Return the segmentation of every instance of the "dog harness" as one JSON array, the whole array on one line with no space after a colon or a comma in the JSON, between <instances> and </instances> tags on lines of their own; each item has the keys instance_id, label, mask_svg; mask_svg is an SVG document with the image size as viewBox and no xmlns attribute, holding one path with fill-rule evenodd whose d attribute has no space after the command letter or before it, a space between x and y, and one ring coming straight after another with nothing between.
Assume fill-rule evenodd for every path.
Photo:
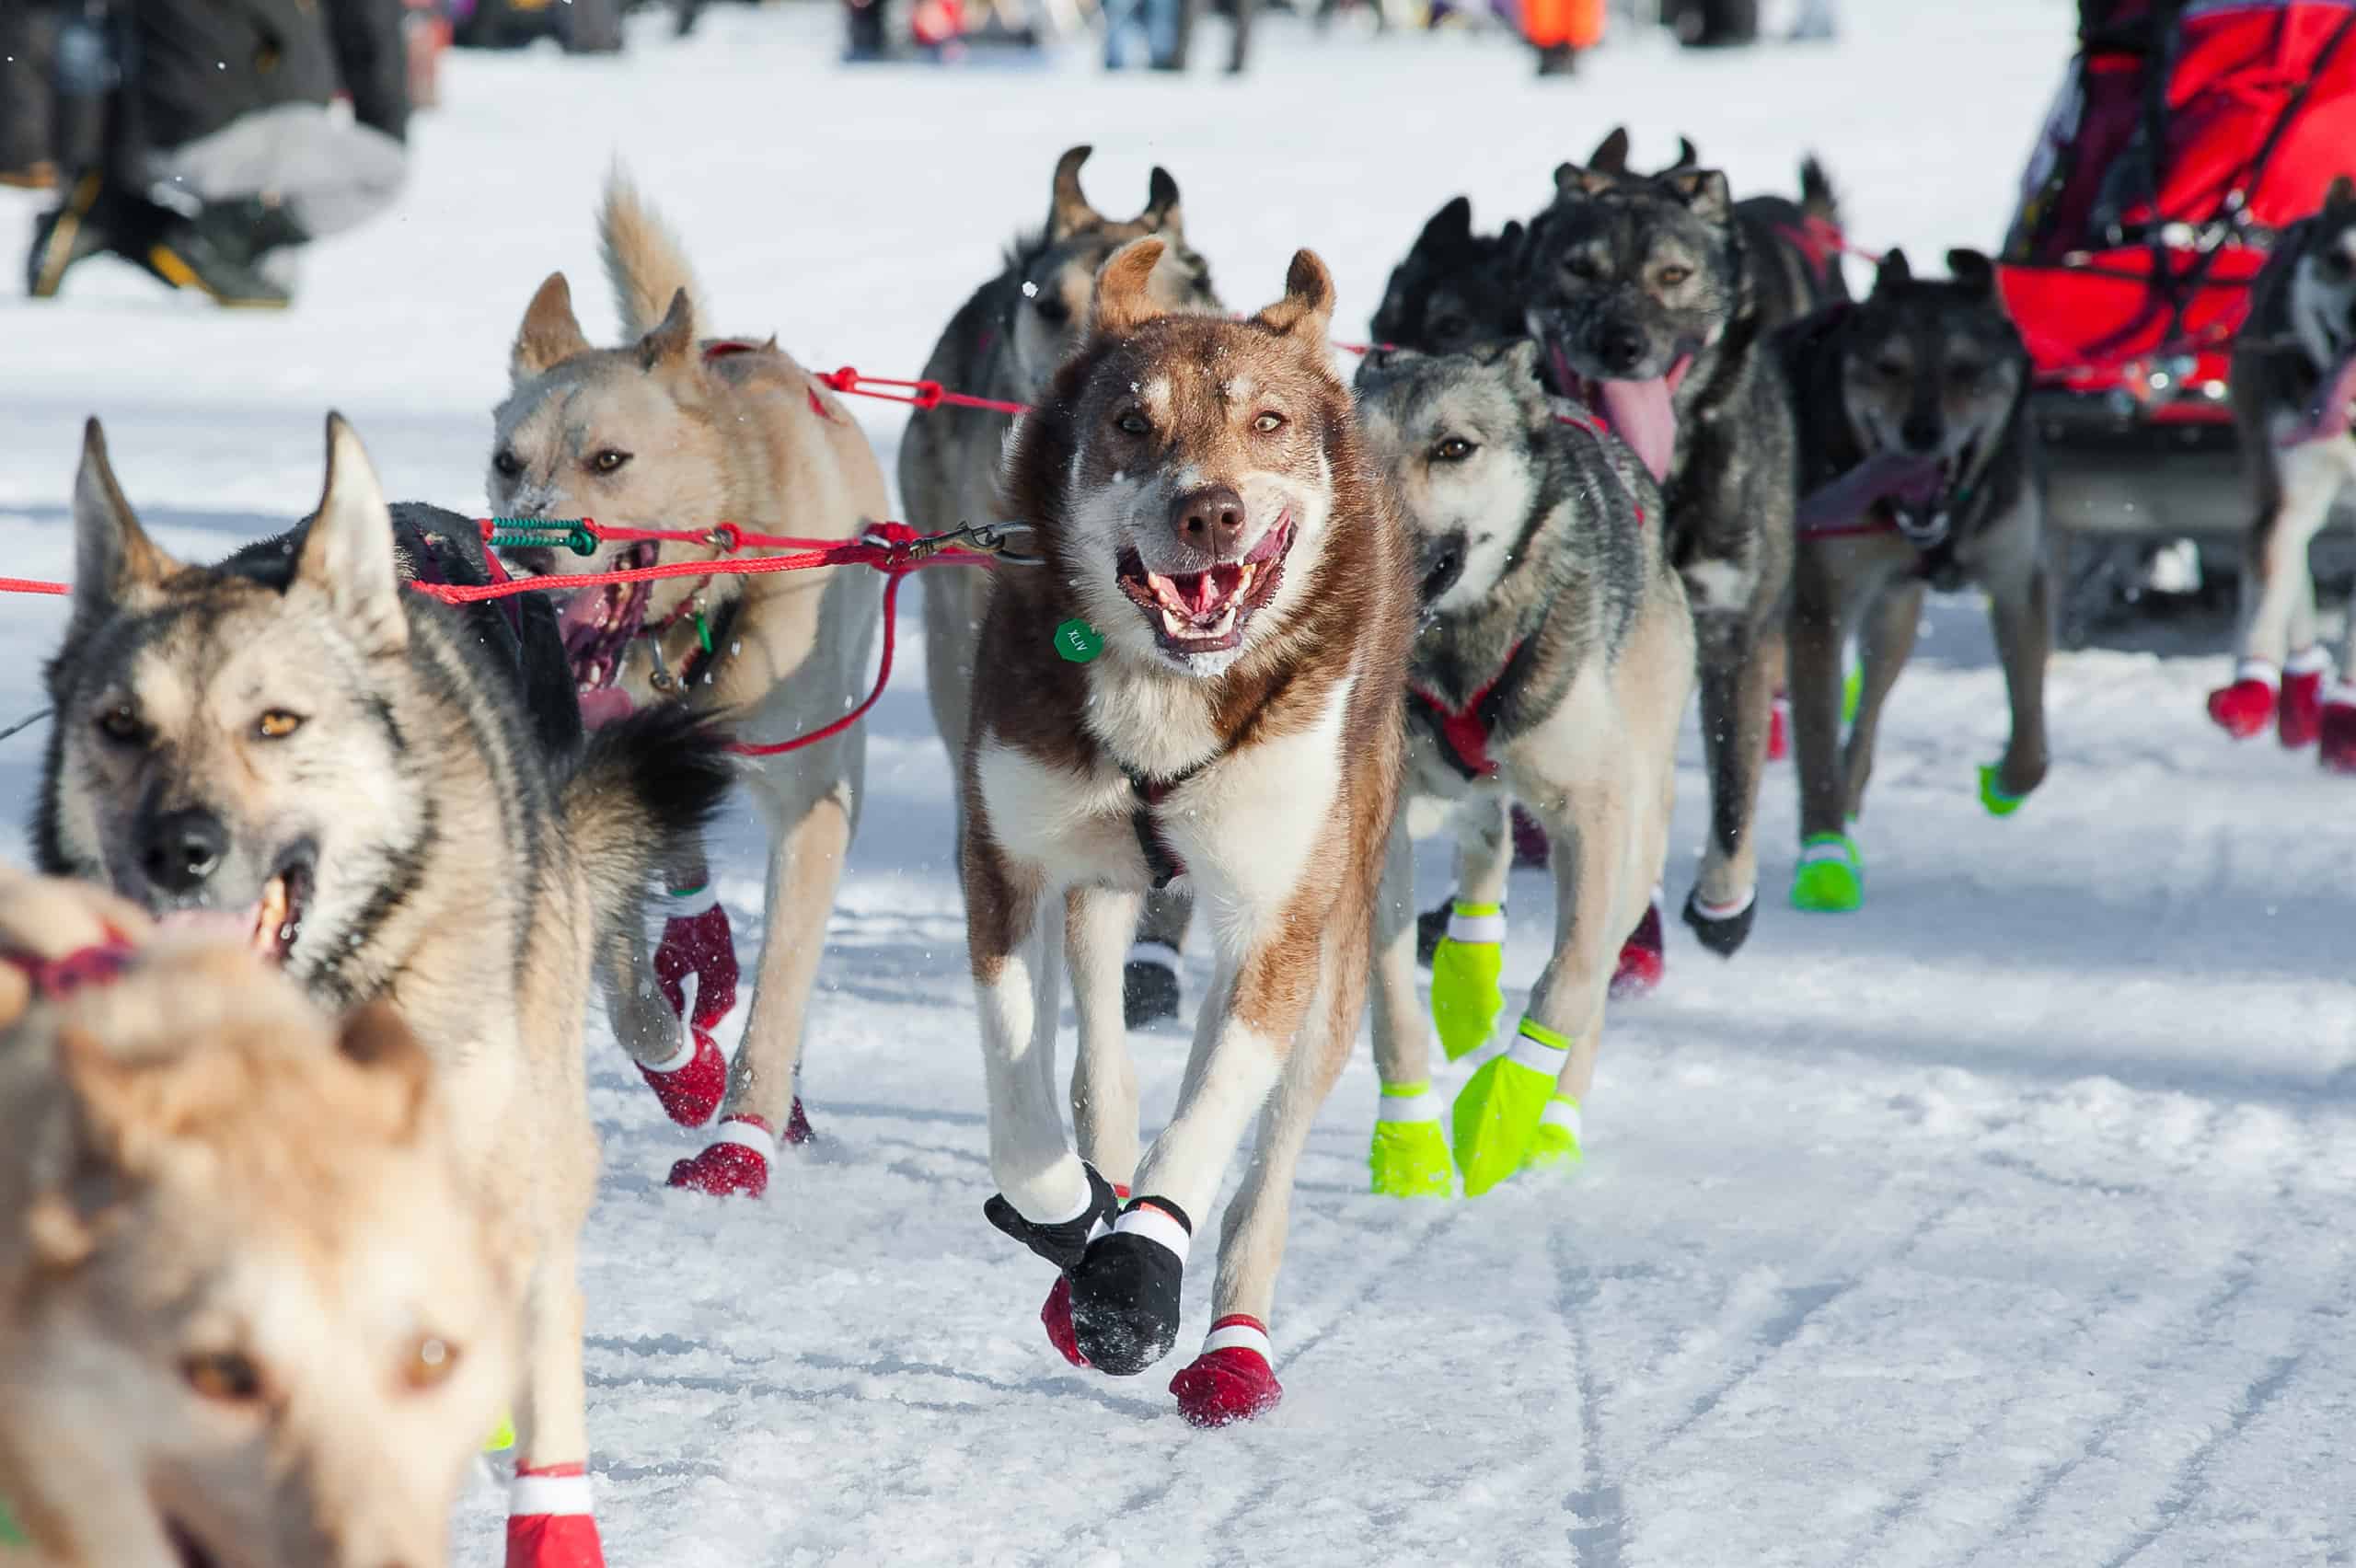
<instances>
[{"instance_id":1,"label":"dog harness","mask_svg":"<svg viewBox=\"0 0 2356 1568\"><path fill-rule=\"evenodd\" d=\"M1409 691L1419 706L1412 709L1425 720L1449 761L1469 782L1496 778L1500 767L1490 753L1490 737L1510 692L1509 683L1519 674L1521 655L1528 643L1527 639L1515 643L1499 673L1470 697L1461 709L1452 708L1442 698L1411 682Z\"/></svg>"},{"instance_id":2,"label":"dog harness","mask_svg":"<svg viewBox=\"0 0 2356 1568\"><path fill-rule=\"evenodd\" d=\"M1777 225L1776 233L1800 253L1809 268L1813 280L1819 288L1824 288L1831 280L1838 255L1849 248L1844 233L1837 224L1819 216L1807 215L1796 225Z\"/></svg>"},{"instance_id":3,"label":"dog harness","mask_svg":"<svg viewBox=\"0 0 2356 1568\"><path fill-rule=\"evenodd\" d=\"M421 548L410 552L413 581L434 585L458 585L462 580L454 574L446 551L452 548L448 537L441 534L420 532L414 537ZM511 594L496 601L497 606L514 634L520 648L524 639L520 596ZM491 584L504 584L512 581L495 551L486 546L482 551L485 574Z\"/></svg>"},{"instance_id":4,"label":"dog harness","mask_svg":"<svg viewBox=\"0 0 2356 1568\"><path fill-rule=\"evenodd\" d=\"M1161 835L1154 812L1169 793L1203 771L1216 757L1200 762L1173 777L1159 780L1123 767L1136 801L1132 815L1133 828L1145 859L1152 887L1159 892L1187 870Z\"/></svg>"},{"instance_id":5,"label":"dog harness","mask_svg":"<svg viewBox=\"0 0 2356 1568\"><path fill-rule=\"evenodd\" d=\"M0 960L26 974L36 996L48 999L58 999L84 986L106 983L122 973L131 963L134 951L127 941L110 931L107 942L82 948L55 960L41 960L13 952L0 952Z\"/></svg>"}]
</instances>

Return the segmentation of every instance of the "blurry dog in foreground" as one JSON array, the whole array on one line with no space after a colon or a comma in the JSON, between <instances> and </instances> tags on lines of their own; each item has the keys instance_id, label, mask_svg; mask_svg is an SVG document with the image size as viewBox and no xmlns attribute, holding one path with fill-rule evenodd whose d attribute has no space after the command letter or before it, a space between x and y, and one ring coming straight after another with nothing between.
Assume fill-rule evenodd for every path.
<instances>
[{"instance_id":1,"label":"blurry dog in foreground","mask_svg":"<svg viewBox=\"0 0 2356 1568\"><path fill-rule=\"evenodd\" d=\"M501 1208L461 1178L445 1101L425 1054L389 1008L374 1003L336 1024L276 968L213 932L148 934L138 913L86 886L0 871L0 1492L29 1544L0 1560L70 1568L433 1568L445 1562L450 1511L471 1456L514 1394L525 1268Z\"/></svg>"}]
</instances>

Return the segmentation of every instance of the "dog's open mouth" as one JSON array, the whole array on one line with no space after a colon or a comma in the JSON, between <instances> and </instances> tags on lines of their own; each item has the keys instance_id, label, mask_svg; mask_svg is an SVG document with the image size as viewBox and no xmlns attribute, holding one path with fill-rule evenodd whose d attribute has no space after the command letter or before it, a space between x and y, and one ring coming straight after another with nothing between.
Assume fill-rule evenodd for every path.
<instances>
[{"instance_id":1,"label":"dog's open mouth","mask_svg":"<svg viewBox=\"0 0 2356 1568\"><path fill-rule=\"evenodd\" d=\"M560 632L578 691L585 694L605 690L618 677L627 648L643 626L652 590L650 582L642 581L581 589L568 598L560 613ZM608 561L606 570L636 571L654 564L658 546L651 541L635 544Z\"/></svg>"},{"instance_id":2,"label":"dog's open mouth","mask_svg":"<svg viewBox=\"0 0 2356 1568\"><path fill-rule=\"evenodd\" d=\"M1137 550L1124 550L1118 564L1118 585L1146 615L1164 650L1183 655L1224 651L1239 646L1251 616L1271 597L1281 582L1284 563L1293 537L1289 515L1281 517L1241 560L1218 563L1201 572L1170 575L1148 571Z\"/></svg>"},{"instance_id":3,"label":"dog's open mouth","mask_svg":"<svg viewBox=\"0 0 2356 1568\"><path fill-rule=\"evenodd\" d=\"M1886 494L1900 531L1920 545L1935 544L1946 536L1954 509L1960 501L1976 455L1978 439L1974 436L1955 452L1934 460L1921 456L1893 480Z\"/></svg>"},{"instance_id":4,"label":"dog's open mouth","mask_svg":"<svg viewBox=\"0 0 2356 1568\"><path fill-rule=\"evenodd\" d=\"M164 912L158 922L168 927L209 929L237 938L260 956L283 965L297 941L316 878L311 852L306 846L291 853L278 870L265 882L260 897L251 905L237 910L183 910Z\"/></svg>"},{"instance_id":5,"label":"dog's open mouth","mask_svg":"<svg viewBox=\"0 0 2356 1568\"><path fill-rule=\"evenodd\" d=\"M1637 456L1657 479L1664 479L1674 457L1678 423L1672 400L1692 365L1692 354L1680 354L1663 375L1645 380L1602 379L1577 375L1561 347L1549 344L1557 383L1565 394L1587 405Z\"/></svg>"}]
</instances>

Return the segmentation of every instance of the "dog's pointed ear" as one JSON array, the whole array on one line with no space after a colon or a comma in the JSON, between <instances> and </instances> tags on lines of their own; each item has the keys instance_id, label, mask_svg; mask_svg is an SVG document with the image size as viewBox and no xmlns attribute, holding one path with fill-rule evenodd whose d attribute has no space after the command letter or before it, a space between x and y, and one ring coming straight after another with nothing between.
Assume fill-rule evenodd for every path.
<instances>
[{"instance_id":1,"label":"dog's pointed ear","mask_svg":"<svg viewBox=\"0 0 2356 1568\"><path fill-rule=\"evenodd\" d=\"M1689 137L1680 135L1679 139L1679 156L1675 162L1660 172L1667 174L1700 167L1700 160L1696 145Z\"/></svg>"},{"instance_id":2,"label":"dog's pointed ear","mask_svg":"<svg viewBox=\"0 0 2356 1568\"><path fill-rule=\"evenodd\" d=\"M342 1057L366 1073L370 1088L381 1096L385 1126L395 1142L406 1143L415 1136L432 1081L431 1061L415 1035L391 1003L381 999L364 1005L345 1017L339 1031L338 1045Z\"/></svg>"},{"instance_id":3,"label":"dog's pointed ear","mask_svg":"<svg viewBox=\"0 0 2356 1568\"><path fill-rule=\"evenodd\" d=\"M1541 377L1542 356L1540 344L1533 338L1522 337L1510 340L1499 352L1499 358L1515 377L1517 387L1541 399L1545 396Z\"/></svg>"},{"instance_id":4,"label":"dog's pointed ear","mask_svg":"<svg viewBox=\"0 0 2356 1568\"><path fill-rule=\"evenodd\" d=\"M1152 298L1149 278L1168 249L1166 242L1157 237L1144 237L1127 243L1106 261L1096 277L1090 317L1091 330L1100 335L1123 335L1166 313Z\"/></svg>"},{"instance_id":5,"label":"dog's pointed ear","mask_svg":"<svg viewBox=\"0 0 2356 1568\"><path fill-rule=\"evenodd\" d=\"M1996 294L1996 275L1991 258L1977 249L1959 248L1949 249L1946 254L1946 264L1956 284L1967 294L1976 298L1991 298Z\"/></svg>"},{"instance_id":6,"label":"dog's pointed ear","mask_svg":"<svg viewBox=\"0 0 2356 1568\"><path fill-rule=\"evenodd\" d=\"M1284 335L1313 340L1322 344L1328 335L1336 292L1329 271L1313 250L1298 249L1288 269L1285 296L1258 312L1253 320Z\"/></svg>"},{"instance_id":7,"label":"dog's pointed ear","mask_svg":"<svg viewBox=\"0 0 2356 1568\"><path fill-rule=\"evenodd\" d=\"M1728 182L1721 170L1680 167L1665 173L1662 179L1681 199L1689 210L1707 222L1719 225L1730 221L1732 205Z\"/></svg>"},{"instance_id":8,"label":"dog's pointed ear","mask_svg":"<svg viewBox=\"0 0 2356 1568\"><path fill-rule=\"evenodd\" d=\"M75 488L75 563L73 604L76 617L135 605L179 565L149 539L121 492L111 469L100 423L95 417L87 422L85 444Z\"/></svg>"},{"instance_id":9,"label":"dog's pointed ear","mask_svg":"<svg viewBox=\"0 0 2356 1568\"><path fill-rule=\"evenodd\" d=\"M365 654L372 657L398 653L409 641L390 513L376 475L357 435L339 413L329 413L327 423L328 464L322 496L298 558L294 582L327 596L341 627Z\"/></svg>"},{"instance_id":10,"label":"dog's pointed ear","mask_svg":"<svg viewBox=\"0 0 2356 1568\"><path fill-rule=\"evenodd\" d=\"M1893 247L1884 253L1877 271L1872 293L1878 294L1911 282L1912 275L1910 262L1902 248Z\"/></svg>"},{"instance_id":11,"label":"dog's pointed ear","mask_svg":"<svg viewBox=\"0 0 2356 1568\"><path fill-rule=\"evenodd\" d=\"M1623 125L1614 127L1597 146L1588 160L1588 167L1592 169L1611 174L1626 173L1631 143L1627 129Z\"/></svg>"},{"instance_id":12,"label":"dog's pointed ear","mask_svg":"<svg viewBox=\"0 0 2356 1568\"><path fill-rule=\"evenodd\" d=\"M1054 171L1046 237L1050 243L1059 242L1082 229L1101 225L1103 220L1082 193L1079 177L1080 168L1091 155L1092 146L1085 144L1070 147L1059 157Z\"/></svg>"},{"instance_id":13,"label":"dog's pointed ear","mask_svg":"<svg viewBox=\"0 0 2356 1568\"><path fill-rule=\"evenodd\" d=\"M1460 194L1443 205L1426 224L1415 247L1418 249L1447 250L1461 248L1472 238L1472 204L1468 197Z\"/></svg>"},{"instance_id":14,"label":"dog's pointed ear","mask_svg":"<svg viewBox=\"0 0 2356 1568\"><path fill-rule=\"evenodd\" d=\"M511 379L519 384L573 356L589 352L592 347L579 323L572 304L569 283L561 271L550 274L536 293L526 311L511 352Z\"/></svg>"},{"instance_id":15,"label":"dog's pointed ear","mask_svg":"<svg viewBox=\"0 0 2356 1568\"><path fill-rule=\"evenodd\" d=\"M1615 181L1616 176L1608 169L1585 167L1566 162L1556 166L1553 175L1557 197L1592 196L1611 188Z\"/></svg>"},{"instance_id":16,"label":"dog's pointed ear","mask_svg":"<svg viewBox=\"0 0 2356 1568\"><path fill-rule=\"evenodd\" d=\"M1157 233L1174 235L1183 232L1183 205L1177 182L1166 169L1157 165L1150 171L1149 186L1149 202L1137 221L1143 226Z\"/></svg>"},{"instance_id":17,"label":"dog's pointed ear","mask_svg":"<svg viewBox=\"0 0 2356 1568\"><path fill-rule=\"evenodd\" d=\"M695 318L692 302L685 287L676 290L664 319L641 338L636 347L642 368L652 370L667 362L680 361L690 354L694 347Z\"/></svg>"}]
</instances>

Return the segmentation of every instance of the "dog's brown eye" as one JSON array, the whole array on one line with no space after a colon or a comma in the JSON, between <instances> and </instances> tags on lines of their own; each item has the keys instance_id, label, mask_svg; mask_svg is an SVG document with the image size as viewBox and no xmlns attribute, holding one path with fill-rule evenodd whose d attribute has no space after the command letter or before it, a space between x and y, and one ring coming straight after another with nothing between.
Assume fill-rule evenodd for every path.
<instances>
[{"instance_id":1,"label":"dog's brown eye","mask_svg":"<svg viewBox=\"0 0 2356 1568\"><path fill-rule=\"evenodd\" d=\"M453 1375L460 1358L459 1349L455 1343L437 1335L420 1335L409 1347L403 1358L399 1375L404 1385L413 1391L424 1391L439 1386Z\"/></svg>"},{"instance_id":2,"label":"dog's brown eye","mask_svg":"<svg viewBox=\"0 0 2356 1568\"><path fill-rule=\"evenodd\" d=\"M141 727L135 713L128 704L118 704L100 713L98 722L100 732L110 740L127 744L140 739Z\"/></svg>"},{"instance_id":3,"label":"dog's brown eye","mask_svg":"<svg viewBox=\"0 0 2356 1568\"><path fill-rule=\"evenodd\" d=\"M1265 434L1274 432L1283 427L1286 421L1282 416L1273 411L1264 411L1254 419L1252 428L1256 432Z\"/></svg>"},{"instance_id":4,"label":"dog's brown eye","mask_svg":"<svg viewBox=\"0 0 2356 1568\"><path fill-rule=\"evenodd\" d=\"M495 454L492 461L495 471L502 477L514 478L521 474L523 467L522 460L512 449L503 447Z\"/></svg>"},{"instance_id":5,"label":"dog's brown eye","mask_svg":"<svg viewBox=\"0 0 2356 1568\"><path fill-rule=\"evenodd\" d=\"M1129 435L1143 435L1149 432L1150 425L1142 414L1133 411L1122 413L1115 421L1116 428Z\"/></svg>"},{"instance_id":6,"label":"dog's brown eye","mask_svg":"<svg viewBox=\"0 0 2356 1568\"><path fill-rule=\"evenodd\" d=\"M630 461L633 455L629 453L608 448L600 450L592 456L589 464L595 471L600 474L610 474L618 471Z\"/></svg>"},{"instance_id":7,"label":"dog's brown eye","mask_svg":"<svg viewBox=\"0 0 2356 1568\"><path fill-rule=\"evenodd\" d=\"M1476 450L1475 444L1461 436L1451 436L1442 440L1433 450L1434 460L1446 463L1462 462Z\"/></svg>"},{"instance_id":8,"label":"dog's brown eye","mask_svg":"<svg viewBox=\"0 0 2356 1568\"><path fill-rule=\"evenodd\" d=\"M1687 281L1692 274L1692 269L1680 265L1670 265L1661 269L1658 274L1658 282L1665 287L1675 287Z\"/></svg>"},{"instance_id":9,"label":"dog's brown eye","mask_svg":"<svg viewBox=\"0 0 2356 1568\"><path fill-rule=\"evenodd\" d=\"M191 1355L182 1365L182 1375L191 1389L204 1399L225 1404L246 1404L261 1399L265 1384L260 1369L249 1357L236 1351Z\"/></svg>"},{"instance_id":10,"label":"dog's brown eye","mask_svg":"<svg viewBox=\"0 0 2356 1568\"><path fill-rule=\"evenodd\" d=\"M1060 297L1041 293L1033 299L1034 307L1042 322L1050 327L1059 328L1068 323L1070 314L1068 306Z\"/></svg>"},{"instance_id":11,"label":"dog's brown eye","mask_svg":"<svg viewBox=\"0 0 2356 1568\"><path fill-rule=\"evenodd\" d=\"M274 740L283 738L294 732L305 722L301 716L283 709L272 709L264 711L258 722L258 730L262 738Z\"/></svg>"}]
</instances>

